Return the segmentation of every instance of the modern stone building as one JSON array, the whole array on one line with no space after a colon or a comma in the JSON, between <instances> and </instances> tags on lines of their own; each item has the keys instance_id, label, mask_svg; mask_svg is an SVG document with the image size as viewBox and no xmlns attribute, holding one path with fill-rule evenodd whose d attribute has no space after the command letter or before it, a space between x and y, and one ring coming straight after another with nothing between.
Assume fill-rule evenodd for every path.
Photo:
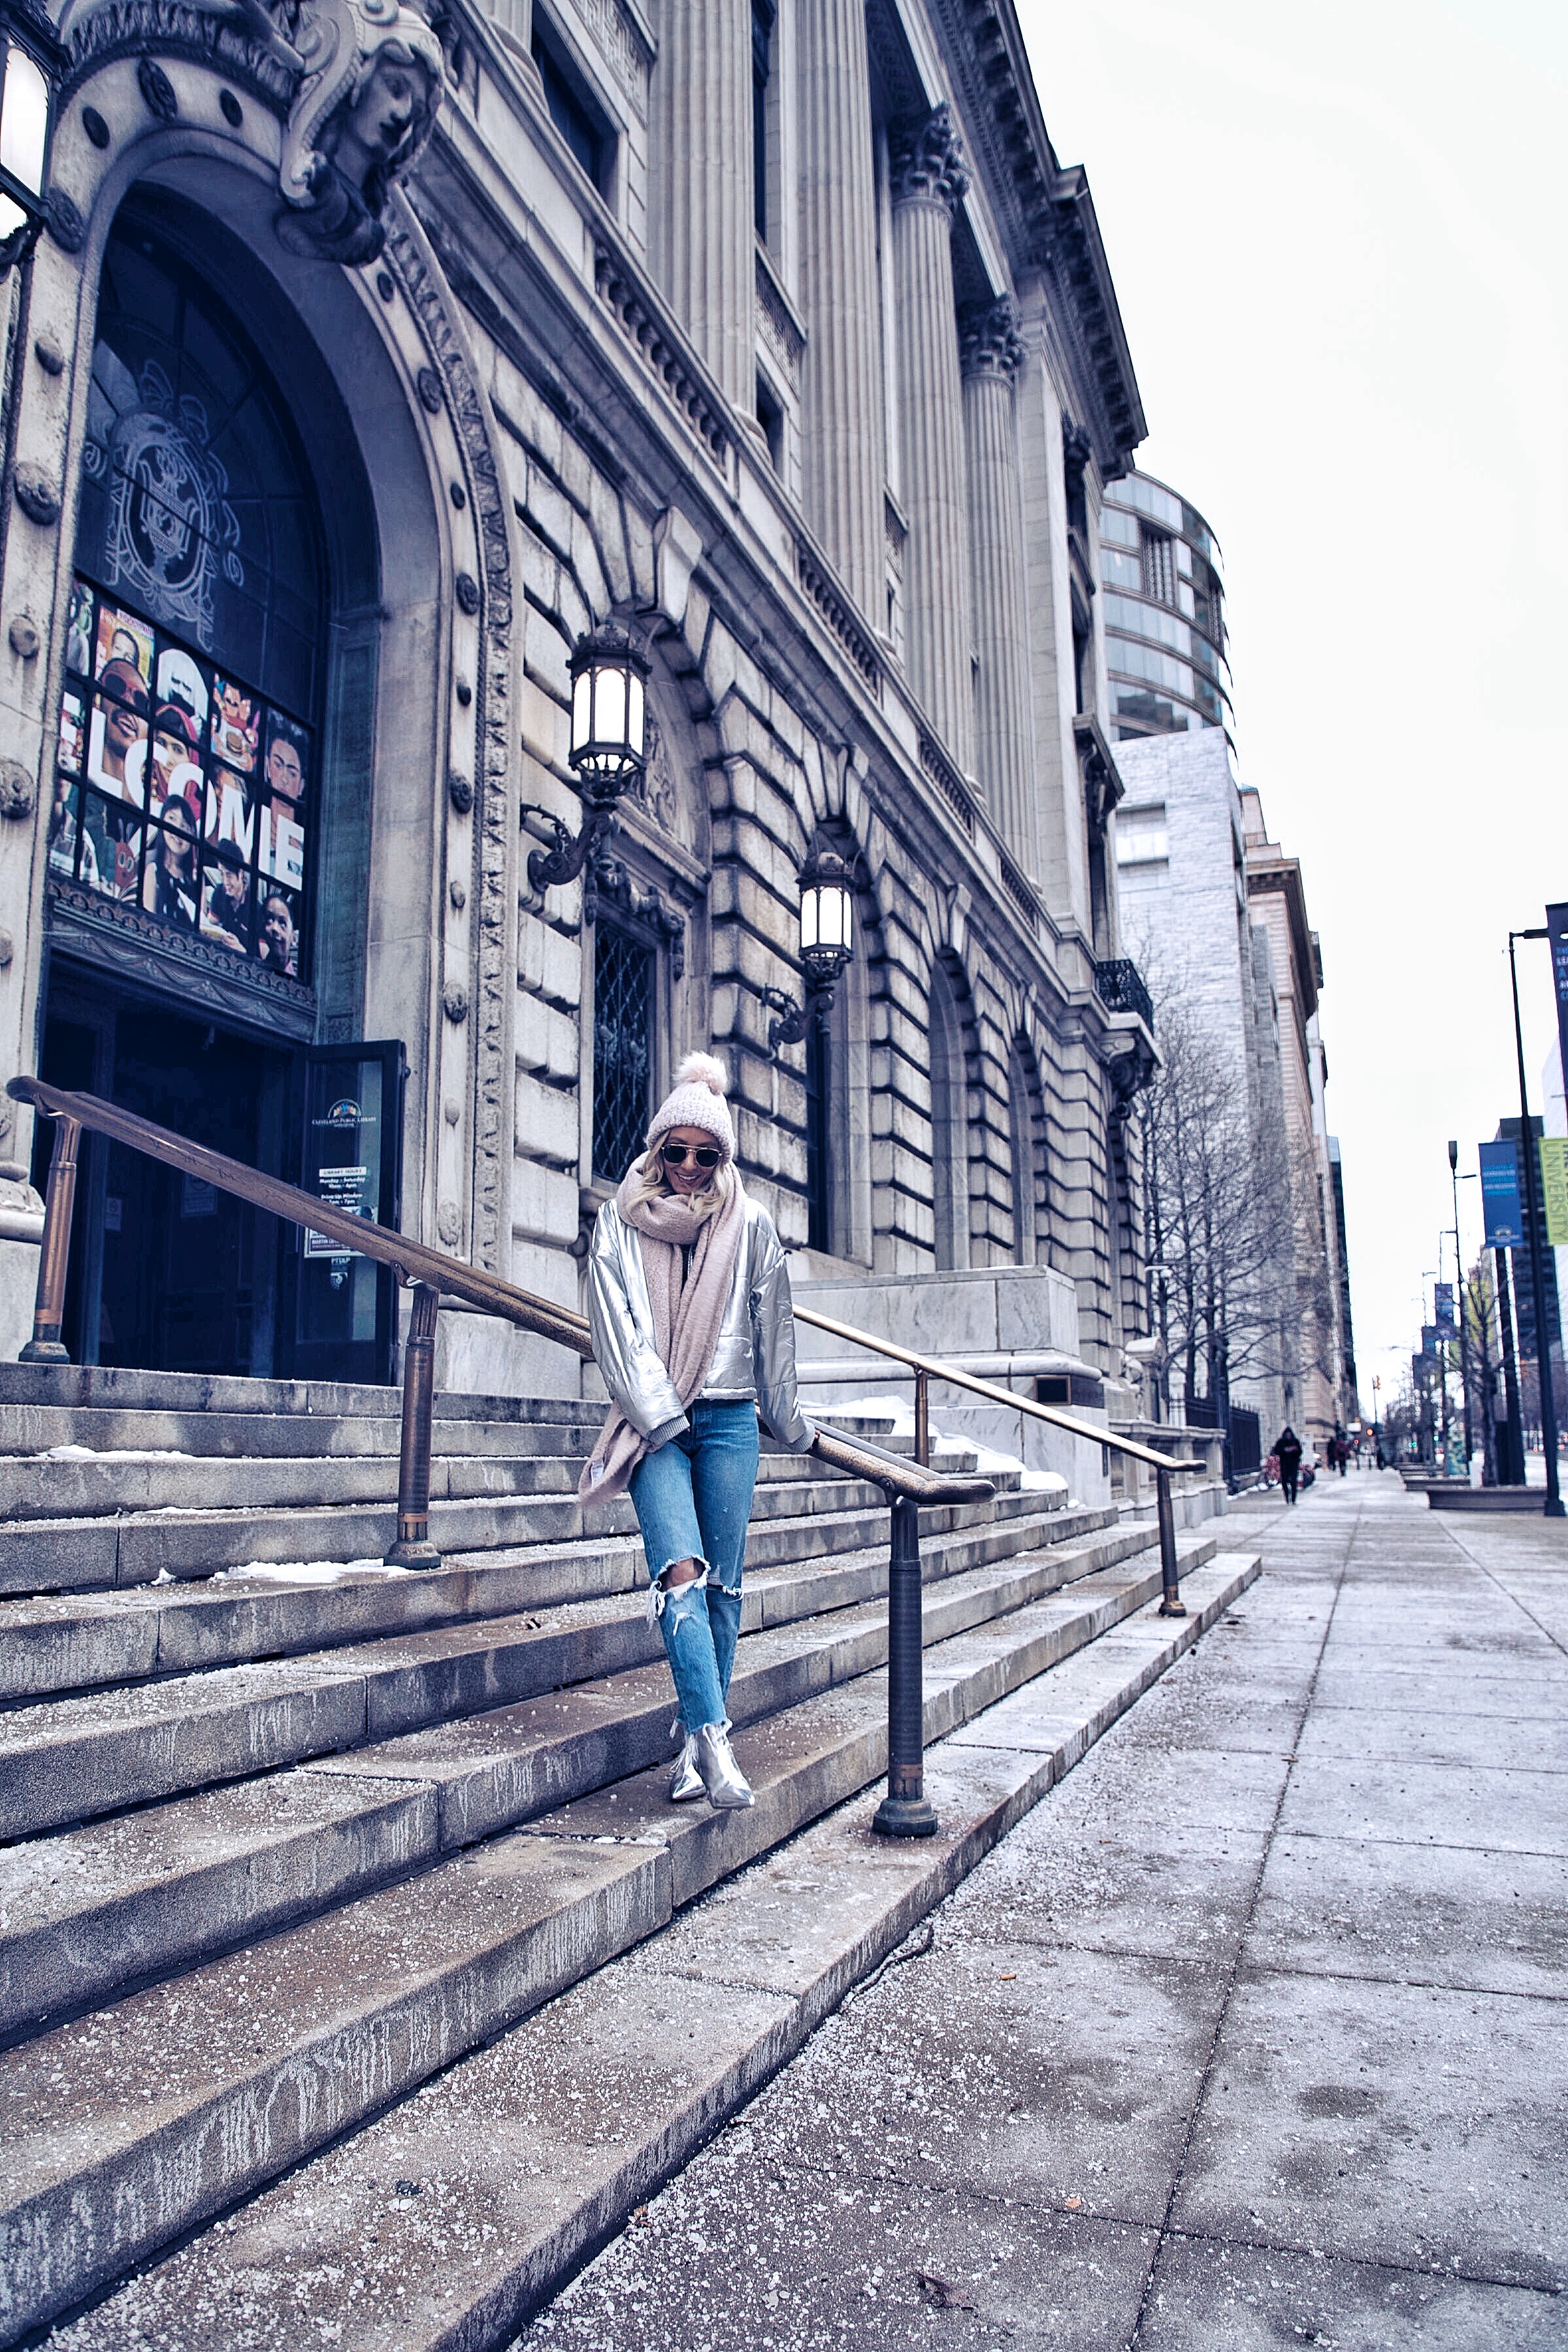
<instances>
[{"instance_id":1,"label":"modern stone building","mask_svg":"<svg viewBox=\"0 0 1568 2352\"><path fill-rule=\"evenodd\" d=\"M94 1091L562 1300L575 1300L584 1232L682 1050L717 1043L731 1063L743 1167L811 1275L885 1295L1017 1267L1058 1353L1113 1377L1144 1316L1136 1153L1127 1140L1152 1046L1120 936L1100 572L1101 499L1144 426L1089 187L1052 150L1008 0L512 0L416 12L392 0L68 0L46 231L28 269L12 271L0 791L0 1065ZM83 1163L66 1331L73 1356L110 1365L386 1379L395 1363L394 1302L368 1262L316 1254L205 1187L95 1143ZM584 821L567 758L570 658L607 621L637 632L650 658L648 767L579 879L535 888L527 866ZM783 999L800 997L796 874L814 846L854 858L858 951L810 1047L770 1044ZM483 1318L446 1313L441 1379L478 1389L575 1386L575 1363ZM5 1105L4 1346L21 1343L34 1279L33 1119Z\"/></svg>"},{"instance_id":2,"label":"modern stone building","mask_svg":"<svg viewBox=\"0 0 1568 2352\"><path fill-rule=\"evenodd\" d=\"M1155 733L1119 745L1116 755L1128 793L1117 817L1120 886L1128 944L1152 975L1157 1001L1169 1003L1208 1043L1229 1086L1229 1103L1249 1126L1259 1188L1278 1190L1278 1201L1256 1202L1270 1263L1249 1271L1247 1279L1269 1302L1253 1310L1247 1367L1231 1380L1231 1398L1259 1412L1268 1442L1286 1419L1321 1444L1358 1414L1342 1241L1342 1185L1337 1140L1327 1133L1324 1090L1328 1073L1320 1028L1321 948L1308 919L1300 865L1268 840L1258 792L1237 785L1226 732L1215 727Z\"/></svg>"}]
</instances>

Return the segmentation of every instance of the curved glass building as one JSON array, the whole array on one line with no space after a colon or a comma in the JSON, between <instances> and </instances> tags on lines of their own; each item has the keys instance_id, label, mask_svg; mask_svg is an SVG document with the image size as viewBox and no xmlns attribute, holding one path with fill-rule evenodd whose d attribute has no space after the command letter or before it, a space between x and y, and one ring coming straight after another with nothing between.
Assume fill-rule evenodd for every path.
<instances>
[{"instance_id":1,"label":"curved glass building","mask_svg":"<svg viewBox=\"0 0 1568 2352\"><path fill-rule=\"evenodd\" d=\"M1210 727L1232 728L1220 550L1205 520L1185 499L1154 478L1134 471L1107 485L1100 517L1102 617L1114 740Z\"/></svg>"}]
</instances>

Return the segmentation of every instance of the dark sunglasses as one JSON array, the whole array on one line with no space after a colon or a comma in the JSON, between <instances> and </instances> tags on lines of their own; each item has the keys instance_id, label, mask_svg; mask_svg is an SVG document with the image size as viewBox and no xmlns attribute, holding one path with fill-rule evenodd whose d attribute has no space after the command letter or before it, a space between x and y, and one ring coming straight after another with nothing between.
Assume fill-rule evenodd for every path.
<instances>
[{"instance_id":1,"label":"dark sunglasses","mask_svg":"<svg viewBox=\"0 0 1568 2352\"><path fill-rule=\"evenodd\" d=\"M722 1154L717 1148L691 1148L683 1144L668 1142L661 1147L661 1157L668 1165L680 1166L686 1161L689 1151L695 1166L703 1170L710 1170L720 1163Z\"/></svg>"}]
</instances>

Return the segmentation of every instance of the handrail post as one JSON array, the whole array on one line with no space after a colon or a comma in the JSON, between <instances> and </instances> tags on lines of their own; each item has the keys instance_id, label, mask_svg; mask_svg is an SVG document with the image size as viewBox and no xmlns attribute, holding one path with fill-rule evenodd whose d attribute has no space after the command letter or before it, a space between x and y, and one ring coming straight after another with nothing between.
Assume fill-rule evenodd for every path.
<instances>
[{"instance_id":1,"label":"handrail post","mask_svg":"<svg viewBox=\"0 0 1568 2352\"><path fill-rule=\"evenodd\" d=\"M931 1458L929 1402L929 1376L924 1369L917 1369L915 1376L914 1415L914 1458L922 1465L929 1466Z\"/></svg>"},{"instance_id":2,"label":"handrail post","mask_svg":"<svg viewBox=\"0 0 1568 2352\"><path fill-rule=\"evenodd\" d=\"M1188 1612L1180 1597L1175 1533L1169 1469L1162 1468L1156 1472L1158 1524L1163 1587L1163 1595L1159 1613L1163 1616L1183 1617Z\"/></svg>"},{"instance_id":3,"label":"handrail post","mask_svg":"<svg viewBox=\"0 0 1568 2352\"><path fill-rule=\"evenodd\" d=\"M440 1565L440 1553L429 1538L429 1504L435 1344L440 1293L435 1286L415 1284L405 1354L396 1539L384 1557L385 1565L428 1570Z\"/></svg>"},{"instance_id":4,"label":"handrail post","mask_svg":"<svg viewBox=\"0 0 1568 2352\"><path fill-rule=\"evenodd\" d=\"M80 1122L63 1115L57 1121L49 1168L32 1339L20 1349L18 1361L66 1363L71 1360L61 1339L77 1178Z\"/></svg>"},{"instance_id":5,"label":"handrail post","mask_svg":"<svg viewBox=\"0 0 1568 2352\"><path fill-rule=\"evenodd\" d=\"M872 1829L882 1835L909 1837L935 1835L938 1817L923 1792L923 1704L922 1602L919 1538L919 1507L913 1499L897 1498L891 1502L888 1685L888 1790L873 1818Z\"/></svg>"}]
</instances>

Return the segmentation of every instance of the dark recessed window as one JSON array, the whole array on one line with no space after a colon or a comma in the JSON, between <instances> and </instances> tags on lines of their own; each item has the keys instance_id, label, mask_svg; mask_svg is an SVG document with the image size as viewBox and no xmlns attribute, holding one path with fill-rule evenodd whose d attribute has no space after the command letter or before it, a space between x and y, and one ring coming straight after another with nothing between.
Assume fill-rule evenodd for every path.
<instances>
[{"instance_id":1,"label":"dark recessed window","mask_svg":"<svg viewBox=\"0 0 1568 2352\"><path fill-rule=\"evenodd\" d=\"M601 194L606 193L615 144L614 134L560 46L535 14L531 50L540 71L550 117L584 173Z\"/></svg>"},{"instance_id":2,"label":"dark recessed window","mask_svg":"<svg viewBox=\"0 0 1568 2352\"><path fill-rule=\"evenodd\" d=\"M763 378L759 375L756 383L756 412L767 446L771 461L775 472L782 475L784 457L784 413L778 401L774 398Z\"/></svg>"},{"instance_id":3,"label":"dark recessed window","mask_svg":"<svg viewBox=\"0 0 1568 2352\"><path fill-rule=\"evenodd\" d=\"M752 0L753 161L753 200L755 230L765 244L768 235L768 146L767 138L768 87L771 74L772 39L775 13L773 0Z\"/></svg>"}]
</instances>

